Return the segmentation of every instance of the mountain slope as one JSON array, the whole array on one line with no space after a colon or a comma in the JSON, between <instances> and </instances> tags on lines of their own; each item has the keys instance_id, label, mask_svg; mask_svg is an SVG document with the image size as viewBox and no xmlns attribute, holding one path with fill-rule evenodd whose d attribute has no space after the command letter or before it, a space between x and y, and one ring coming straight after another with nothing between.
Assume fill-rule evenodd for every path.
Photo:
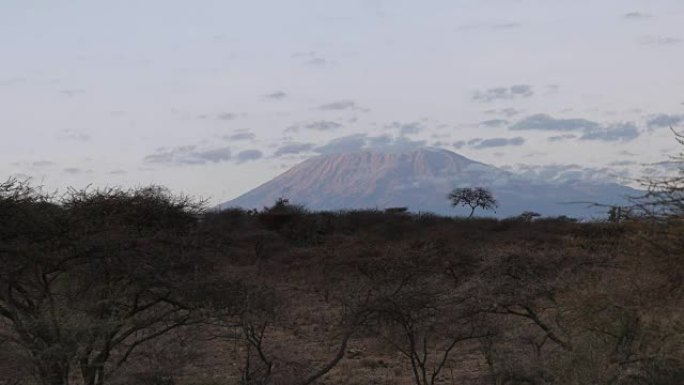
<instances>
[{"instance_id":1,"label":"mountain slope","mask_svg":"<svg viewBox=\"0 0 684 385\"><path fill-rule=\"evenodd\" d=\"M606 210L589 207L589 202L605 204L624 204L624 196L635 196L637 191L627 187L608 183L602 184L576 181L561 183L535 181L467 158L446 150L426 148L412 151L391 153L367 151L316 156L305 161L266 183L233 200L220 204L220 208L232 207L259 208L272 205L278 197L288 197L291 202L305 205L308 209L323 210L378 208L405 206L412 211L429 211L446 215L463 214L463 210L451 208L446 196L455 187L485 186L491 190L500 203L495 216L503 217L517 215L528 209L546 215L564 215L578 217L587 217L599 215ZM588 202L583 204L570 202Z\"/></svg>"}]
</instances>

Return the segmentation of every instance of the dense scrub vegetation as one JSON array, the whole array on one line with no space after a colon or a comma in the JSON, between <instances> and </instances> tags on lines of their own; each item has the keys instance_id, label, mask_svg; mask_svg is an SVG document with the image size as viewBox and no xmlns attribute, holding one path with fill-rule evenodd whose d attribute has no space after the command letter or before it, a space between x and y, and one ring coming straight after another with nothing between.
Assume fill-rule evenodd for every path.
<instances>
[{"instance_id":1,"label":"dense scrub vegetation","mask_svg":"<svg viewBox=\"0 0 684 385\"><path fill-rule=\"evenodd\" d=\"M666 199L680 203L673 190L653 189L651 205L667 208L667 215L622 217L604 222L581 223L563 218L461 219L392 211L308 212L283 200L261 211L226 210L221 212L204 211L199 203L158 189L72 191L61 197L48 196L26 184L12 179L0 186L0 384L147 384L151 385L290 384L531 384L670 385L684 383L684 226L680 210Z\"/></svg>"}]
</instances>

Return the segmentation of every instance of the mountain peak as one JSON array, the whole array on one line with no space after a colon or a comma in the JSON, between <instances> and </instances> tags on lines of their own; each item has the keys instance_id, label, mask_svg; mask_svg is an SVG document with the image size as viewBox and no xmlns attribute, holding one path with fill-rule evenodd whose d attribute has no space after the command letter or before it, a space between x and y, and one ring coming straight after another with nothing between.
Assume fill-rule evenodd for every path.
<instances>
[{"instance_id":1,"label":"mountain peak","mask_svg":"<svg viewBox=\"0 0 684 385\"><path fill-rule=\"evenodd\" d=\"M389 150L384 149L353 152L324 154L308 159L268 182L233 200L220 205L221 208L228 207L259 208L272 205L276 199L283 197L314 210L360 209L405 206L414 211L430 211L442 214L451 214L455 212L446 197L453 188L479 186L490 188L499 202L498 216L512 216L529 209L545 215L586 215L587 207L577 208L563 203L580 201L589 202L623 202L623 196L634 191L628 188L614 185L591 186L544 183L533 181L504 170L473 160L451 151L432 147Z\"/></svg>"}]
</instances>

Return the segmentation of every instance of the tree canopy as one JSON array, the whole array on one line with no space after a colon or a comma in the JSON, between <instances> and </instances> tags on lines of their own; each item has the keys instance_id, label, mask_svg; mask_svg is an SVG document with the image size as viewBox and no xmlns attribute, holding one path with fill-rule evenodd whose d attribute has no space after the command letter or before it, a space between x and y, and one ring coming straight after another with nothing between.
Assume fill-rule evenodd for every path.
<instances>
[{"instance_id":1,"label":"tree canopy","mask_svg":"<svg viewBox=\"0 0 684 385\"><path fill-rule=\"evenodd\" d=\"M448 197L453 207L461 206L470 208L469 219L473 216L476 209L480 208L484 210L494 210L497 206L497 202L492 193L487 189L483 187L476 187L472 188L456 188L449 193Z\"/></svg>"}]
</instances>

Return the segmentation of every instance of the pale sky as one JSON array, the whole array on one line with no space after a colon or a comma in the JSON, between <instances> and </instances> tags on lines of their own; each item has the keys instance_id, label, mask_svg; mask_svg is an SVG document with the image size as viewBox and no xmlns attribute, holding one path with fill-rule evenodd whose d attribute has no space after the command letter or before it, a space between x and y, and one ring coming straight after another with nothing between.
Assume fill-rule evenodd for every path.
<instances>
[{"instance_id":1,"label":"pale sky","mask_svg":"<svg viewBox=\"0 0 684 385\"><path fill-rule=\"evenodd\" d=\"M680 151L669 128L684 130L684 0L269 0L233 1L125 0L0 0L0 177L31 177L34 183L59 192L68 187L162 185L218 203L236 197L309 157L326 152L379 147L385 148L440 147L492 165L545 176L570 168L593 178L609 177L634 178L668 171L667 157Z\"/></svg>"}]
</instances>

